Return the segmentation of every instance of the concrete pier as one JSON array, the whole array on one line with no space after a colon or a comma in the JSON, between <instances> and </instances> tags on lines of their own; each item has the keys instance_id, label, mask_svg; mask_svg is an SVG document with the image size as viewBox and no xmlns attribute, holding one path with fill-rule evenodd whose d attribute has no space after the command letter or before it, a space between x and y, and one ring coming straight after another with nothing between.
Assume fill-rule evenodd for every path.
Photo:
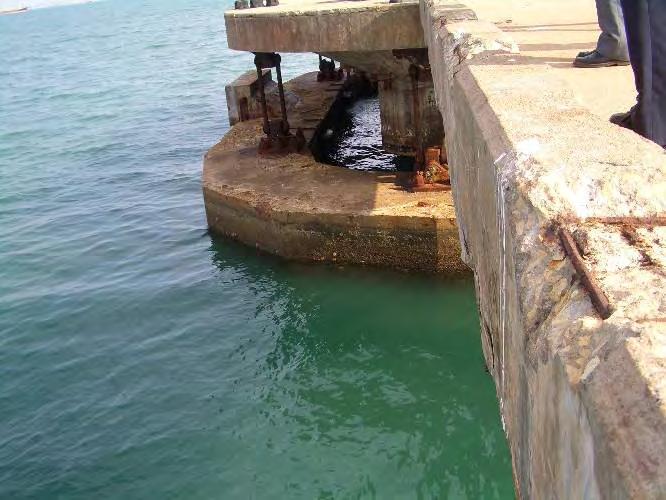
<instances>
[{"instance_id":1,"label":"concrete pier","mask_svg":"<svg viewBox=\"0 0 666 500\"><path fill-rule=\"evenodd\" d=\"M413 86L409 71L414 60L404 54L421 49L426 63L427 57L420 19L418 2L390 3L386 0L369 0L332 2L324 0L286 1L278 6L226 11L225 18L229 48L253 52L315 52L367 73L372 79L379 82L383 141L385 149L397 154L414 155L415 130L412 118ZM432 87L432 81L429 77L418 82L421 92L417 98L422 108L422 123L429 124L434 122L423 118L438 115ZM438 146L441 141L441 119L439 125L433 128L428 146Z\"/></svg>"},{"instance_id":2,"label":"concrete pier","mask_svg":"<svg viewBox=\"0 0 666 500\"><path fill-rule=\"evenodd\" d=\"M666 492L666 272L665 248L666 226L666 156L660 147L608 122L609 113L626 110L634 98L629 67L585 70L571 68L570 62L578 51L593 47L598 33L593 2L563 1L470 2L474 10L434 0L422 0L421 12L438 101L444 120L455 202L464 259L474 271L481 319L484 352L495 381L512 454L517 490L520 498L665 498ZM584 263L616 311L603 321L558 237L560 227L573 232L584 255Z\"/></svg>"},{"instance_id":3,"label":"concrete pier","mask_svg":"<svg viewBox=\"0 0 666 500\"><path fill-rule=\"evenodd\" d=\"M284 0L278 6L226 11L225 20L229 48L236 50L267 52L305 52L328 53L390 52L395 49L426 47L421 26L418 2L391 4L383 0L371 0L332 2L325 0Z\"/></svg>"},{"instance_id":4,"label":"concrete pier","mask_svg":"<svg viewBox=\"0 0 666 500\"><path fill-rule=\"evenodd\" d=\"M451 192L412 193L397 185L395 173L365 172L317 163L309 150L285 155L259 155L256 146L262 134L261 121L255 119L237 123L204 158L203 187L208 222L211 229L263 250L289 259L375 265L419 271L445 273L452 276L469 273L461 260ZM307 139L312 137L314 126L323 121L336 96L338 86L334 83L317 81L315 73L308 73L287 83L286 90L290 98L289 116L292 127L305 126Z\"/></svg>"},{"instance_id":5,"label":"concrete pier","mask_svg":"<svg viewBox=\"0 0 666 500\"><path fill-rule=\"evenodd\" d=\"M489 370L494 379L512 456L517 495L521 498L666 498L666 224L666 153L656 145L607 121L611 113L628 110L636 97L630 68L576 69L570 64L578 51L593 49L599 32L593 0L469 0L465 3L437 0L391 4L383 0L347 2L282 0L281 6L226 13L230 47L249 51L310 51L322 53L405 89L410 62L395 56L395 50L427 48L434 97L443 122L462 259L474 272L481 323L481 340ZM395 193L370 197L336 187L345 207L353 205L366 216L382 214L381 230L355 229L362 243L387 251L394 245L406 249L399 256L406 259L415 239L396 237L377 244L376 236L404 226L406 220L426 222L417 209L428 207L431 224L454 219L439 211L448 194L430 193L427 201L410 206L410 213L394 211L409 204ZM285 222L299 220L287 230L274 225L273 238L326 224L336 228L338 202L323 202L327 216L318 217L319 202L309 205L309 220L282 217ZM224 185L225 173L211 174L226 146L224 140L206 159L203 190ZM448 232L432 233L425 247L446 253ZM609 318L595 306L595 293L607 298L613 311ZM579 260L563 247L561 234L572 234ZM350 183L354 173L336 174L336 182ZM268 184L256 199L278 195ZM285 159L284 168L297 169L301 159ZM298 191L298 183L281 176L280 181ZM394 118L388 111L381 120L384 126ZM206 203L214 227L216 214ZM396 109L405 94L397 91ZM256 213L268 213L246 202ZM332 183L314 180L317 187Z\"/></svg>"}]
</instances>

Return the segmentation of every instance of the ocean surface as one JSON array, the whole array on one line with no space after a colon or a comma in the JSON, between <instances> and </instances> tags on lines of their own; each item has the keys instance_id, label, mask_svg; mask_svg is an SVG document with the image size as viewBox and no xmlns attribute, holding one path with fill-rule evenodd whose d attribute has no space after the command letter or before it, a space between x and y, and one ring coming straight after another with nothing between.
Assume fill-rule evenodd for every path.
<instances>
[{"instance_id":1,"label":"ocean surface","mask_svg":"<svg viewBox=\"0 0 666 500\"><path fill-rule=\"evenodd\" d=\"M317 161L356 170L379 171L413 170L413 158L392 154L383 149L382 143L379 98L376 96L361 98L350 104L343 110L335 114L335 123L327 123L332 127L320 136L315 156ZM332 121L331 115L326 120Z\"/></svg>"},{"instance_id":2,"label":"ocean surface","mask_svg":"<svg viewBox=\"0 0 666 500\"><path fill-rule=\"evenodd\" d=\"M0 17L0 499L450 499L513 498L510 462L492 382L484 370L472 284L379 270L285 263L207 233L200 184L202 154L228 129L223 86L250 66L251 56L227 50L222 12L233 3L204 0L111 0ZM316 69L315 55L285 56L286 75Z\"/></svg>"}]
</instances>

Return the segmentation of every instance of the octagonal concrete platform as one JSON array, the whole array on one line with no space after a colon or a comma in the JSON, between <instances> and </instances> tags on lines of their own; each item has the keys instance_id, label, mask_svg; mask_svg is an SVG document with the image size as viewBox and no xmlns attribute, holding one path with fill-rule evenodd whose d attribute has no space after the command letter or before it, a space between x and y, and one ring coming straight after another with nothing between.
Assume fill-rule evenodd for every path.
<instances>
[{"instance_id":1,"label":"octagonal concrete platform","mask_svg":"<svg viewBox=\"0 0 666 500\"><path fill-rule=\"evenodd\" d=\"M460 248L451 192L410 193L395 184L396 174L390 173L357 171L318 163L309 151L281 156L259 156L256 147L262 134L261 120L251 120L236 124L204 157L203 188L208 225L212 230L274 254L290 259L376 265L457 275L468 272L460 257ZM314 72L289 81L285 87L293 102L288 112L291 125L310 124L305 137L312 137L314 124L324 118L335 97L328 82L317 82Z\"/></svg>"}]
</instances>

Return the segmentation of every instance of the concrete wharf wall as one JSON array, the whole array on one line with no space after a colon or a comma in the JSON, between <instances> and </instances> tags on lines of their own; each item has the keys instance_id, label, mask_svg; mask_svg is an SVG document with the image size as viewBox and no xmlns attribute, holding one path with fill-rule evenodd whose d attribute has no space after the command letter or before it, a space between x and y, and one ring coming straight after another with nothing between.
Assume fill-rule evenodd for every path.
<instances>
[{"instance_id":1,"label":"concrete wharf wall","mask_svg":"<svg viewBox=\"0 0 666 500\"><path fill-rule=\"evenodd\" d=\"M438 0L420 0L421 14L438 103L444 119L455 206L464 260L474 270L485 358L496 383L503 421L511 449L517 493L523 499L666 498L666 216L666 156L662 149L629 131L609 124L604 113L589 109L547 53L541 57L524 54L511 29L504 31L460 5ZM547 19L547 2L524 0L505 3L533 10L534 18L510 23L549 36L555 31L594 24L593 2L557 2L559 11L569 12L570 20ZM616 309L612 317L603 321L595 310L556 234L560 226L572 231L585 254L585 262ZM587 72L601 93L624 75ZM576 52L569 39L542 41L542 50L560 50L568 44L569 64ZM628 96L618 95L619 108L634 97L630 90ZM490 3L471 1L483 10ZM588 41L593 47L594 27Z\"/></svg>"}]
</instances>

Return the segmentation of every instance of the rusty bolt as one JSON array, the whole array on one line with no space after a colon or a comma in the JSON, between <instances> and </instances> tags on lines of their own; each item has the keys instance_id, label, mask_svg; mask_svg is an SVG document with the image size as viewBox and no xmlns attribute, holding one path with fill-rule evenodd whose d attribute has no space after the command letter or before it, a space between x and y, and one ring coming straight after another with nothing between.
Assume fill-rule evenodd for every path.
<instances>
[{"instance_id":1,"label":"rusty bolt","mask_svg":"<svg viewBox=\"0 0 666 500\"><path fill-rule=\"evenodd\" d=\"M413 186L416 187L421 187L425 185L425 180L422 171L417 171L414 173L413 182Z\"/></svg>"},{"instance_id":2,"label":"rusty bolt","mask_svg":"<svg viewBox=\"0 0 666 500\"><path fill-rule=\"evenodd\" d=\"M433 148L428 148L426 149L425 158L425 162L427 166L430 162L435 162L439 163L440 159L440 154L441 152L439 148L437 148L431 147Z\"/></svg>"}]
</instances>

